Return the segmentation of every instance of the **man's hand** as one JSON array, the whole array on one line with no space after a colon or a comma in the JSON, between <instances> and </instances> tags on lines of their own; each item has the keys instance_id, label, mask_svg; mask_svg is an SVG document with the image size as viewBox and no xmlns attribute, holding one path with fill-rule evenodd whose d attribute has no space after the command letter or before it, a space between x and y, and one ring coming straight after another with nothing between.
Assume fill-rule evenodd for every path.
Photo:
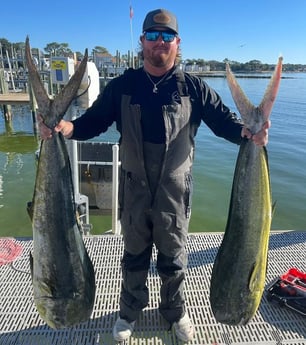
<instances>
[{"instance_id":1,"label":"man's hand","mask_svg":"<svg viewBox=\"0 0 306 345\"><path fill-rule=\"evenodd\" d=\"M73 126L72 122L63 120L61 120L54 129L54 132L60 132L62 133L64 137L69 138L72 136L73 132ZM52 138L53 132L49 127L44 124L42 116L38 114L37 117L38 122L38 126L41 138L43 140Z\"/></svg>"},{"instance_id":2,"label":"man's hand","mask_svg":"<svg viewBox=\"0 0 306 345\"><path fill-rule=\"evenodd\" d=\"M266 146L268 143L268 130L271 126L271 121L266 121L263 125L261 130L254 134L253 134L245 127L242 128L241 135L243 137L245 137L253 141L256 145L261 146Z\"/></svg>"}]
</instances>

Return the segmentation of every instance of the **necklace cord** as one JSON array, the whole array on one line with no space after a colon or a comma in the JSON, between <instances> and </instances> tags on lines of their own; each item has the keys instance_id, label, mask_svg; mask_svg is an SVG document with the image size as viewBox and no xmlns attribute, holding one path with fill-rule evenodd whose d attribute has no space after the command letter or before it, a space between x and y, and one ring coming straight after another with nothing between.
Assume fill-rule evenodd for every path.
<instances>
[{"instance_id":1,"label":"necklace cord","mask_svg":"<svg viewBox=\"0 0 306 345\"><path fill-rule=\"evenodd\" d=\"M148 78L153 85L153 93L158 93L158 89L157 87L169 74L172 69L171 69L163 75L163 77L156 83L154 83L149 73L144 69L145 72Z\"/></svg>"}]
</instances>

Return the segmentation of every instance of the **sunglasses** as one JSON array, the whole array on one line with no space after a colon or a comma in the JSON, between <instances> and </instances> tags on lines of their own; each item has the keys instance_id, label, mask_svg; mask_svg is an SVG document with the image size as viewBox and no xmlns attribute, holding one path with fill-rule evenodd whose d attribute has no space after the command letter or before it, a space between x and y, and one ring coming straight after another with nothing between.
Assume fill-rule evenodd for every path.
<instances>
[{"instance_id":1,"label":"sunglasses","mask_svg":"<svg viewBox=\"0 0 306 345\"><path fill-rule=\"evenodd\" d=\"M162 31L148 31L144 33L144 36L147 41L157 41L160 36L161 36L163 41L166 42L172 42L177 35L176 34L172 32Z\"/></svg>"}]
</instances>

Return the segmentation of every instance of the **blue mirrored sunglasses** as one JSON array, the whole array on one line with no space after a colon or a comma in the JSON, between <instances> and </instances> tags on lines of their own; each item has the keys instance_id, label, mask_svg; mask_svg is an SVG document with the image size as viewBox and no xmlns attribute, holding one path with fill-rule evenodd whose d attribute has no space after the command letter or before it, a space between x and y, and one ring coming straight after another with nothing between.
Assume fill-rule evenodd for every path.
<instances>
[{"instance_id":1,"label":"blue mirrored sunglasses","mask_svg":"<svg viewBox=\"0 0 306 345\"><path fill-rule=\"evenodd\" d=\"M176 34L172 32L162 31L148 31L144 33L145 39L148 41L157 41L160 36L161 36L163 41L166 42L172 42L176 36Z\"/></svg>"}]
</instances>

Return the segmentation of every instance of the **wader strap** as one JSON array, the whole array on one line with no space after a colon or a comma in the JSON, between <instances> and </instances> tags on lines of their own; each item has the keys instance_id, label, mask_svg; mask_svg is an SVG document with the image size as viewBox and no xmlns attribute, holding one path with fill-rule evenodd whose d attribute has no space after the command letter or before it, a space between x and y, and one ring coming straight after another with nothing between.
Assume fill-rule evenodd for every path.
<instances>
[{"instance_id":1,"label":"wader strap","mask_svg":"<svg viewBox=\"0 0 306 345\"><path fill-rule=\"evenodd\" d=\"M132 68L128 68L124 73L125 80L124 85L124 94L129 95L133 95L135 88L138 77L137 79L137 72L139 71Z\"/></svg>"},{"instance_id":2,"label":"wader strap","mask_svg":"<svg viewBox=\"0 0 306 345\"><path fill-rule=\"evenodd\" d=\"M177 84L178 91L180 96L183 97L189 96L187 83L186 83L184 74L181 70L177 69L176 69L175 73Z\"/></svg>"}]
</instances>

